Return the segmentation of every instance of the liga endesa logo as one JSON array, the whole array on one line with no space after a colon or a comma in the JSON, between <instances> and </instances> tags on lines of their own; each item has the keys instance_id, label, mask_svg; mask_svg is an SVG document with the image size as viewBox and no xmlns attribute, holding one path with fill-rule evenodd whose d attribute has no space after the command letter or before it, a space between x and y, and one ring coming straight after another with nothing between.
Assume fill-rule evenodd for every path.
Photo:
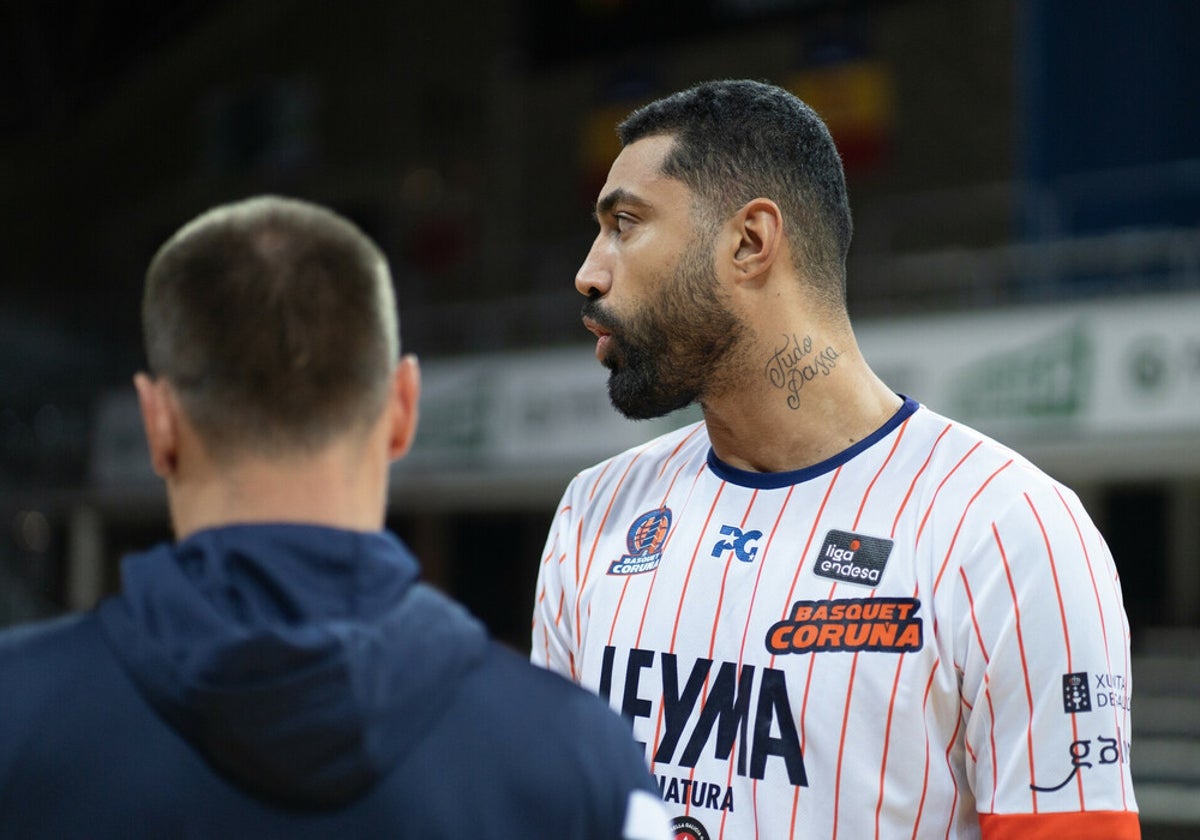
<instances>
[{"instance_id":1,"label":"liga endesa logo","mask_svg":"<svg viewBox=\"0 0 1200 840\"><path fill-rule=\"evenodd\" d=\"M923 619L919 616L920 600L915 598L866 598L795 602L788 619L775 623L768 631L765 642L767 650L774 654L800 654L825 651L871 651L900 653L920 650L923 645Z\"/></svg>"},{"instance_id":2,"label":"liga endesa logo","mask_svg":"<svg viewBox=\"0 0 1200 840\"><path fill-rule=\"evenodd\" d=\"M879 584L893 545L892 540L868 536L834 529L829 531L813 566L814 574L843 582L873 587Z\"/></svg>"},{"instance_id":3,"label":"liga endesa logo","mask_svg":"<svg viewBox=\"0 0 1200 840\"><path fill-rule=\"evenodd\" d=\"M662 551L671 525L672 515L668 508L662 507L642 514L635 519L627 532L627 547L629 553L610 564L607 575L628 575L644 573L656 569L661 561Z\"/></svg>"}]
</instances>

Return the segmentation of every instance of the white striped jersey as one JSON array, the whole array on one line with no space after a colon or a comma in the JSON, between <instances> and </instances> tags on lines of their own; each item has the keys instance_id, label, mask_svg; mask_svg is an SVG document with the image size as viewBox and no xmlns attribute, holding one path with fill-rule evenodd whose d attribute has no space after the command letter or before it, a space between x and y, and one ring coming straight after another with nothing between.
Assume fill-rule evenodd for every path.
<instances>
[{"instance_id":1,"label":"white striped jersey","mask_svg":"<svg viewBox=\"0 0 1200 840\"><path fill-rule=\"evenodd\" d=\"M677 836L687 838L991 838L1138 837L1139 827L1130 775L1130 635L1111 553L1074 494L1003 445L906 398L903 408L878 432L824 463L789 473L751 473L717 460L702 423L687 426L583 471L568 486L542 556L534 614L531 659L596 690L629 719L675 818Z\"/></svg>"}]
</instances>

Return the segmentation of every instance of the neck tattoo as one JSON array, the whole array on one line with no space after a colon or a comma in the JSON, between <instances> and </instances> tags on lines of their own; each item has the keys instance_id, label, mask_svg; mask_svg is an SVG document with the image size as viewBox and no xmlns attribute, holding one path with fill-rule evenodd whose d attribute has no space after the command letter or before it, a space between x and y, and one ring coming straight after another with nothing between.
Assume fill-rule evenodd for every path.
<instances>
[{"instance_id":1,"label":"neck tattoo","mask_svg":"<svg viewBox=\"0 0 1200 840\"><path fill-rule=\"evenodd\" d=\"M764 369L768 381L770 385L787 393L787 406L794 411L801 405L801 392L806 384L819 376L828 376L835 367L841 354L829 344L814 353L814 345L811 335L801 339L794 334L782 336L782 342L774 351Z\"/></svg>"}]
</instances>

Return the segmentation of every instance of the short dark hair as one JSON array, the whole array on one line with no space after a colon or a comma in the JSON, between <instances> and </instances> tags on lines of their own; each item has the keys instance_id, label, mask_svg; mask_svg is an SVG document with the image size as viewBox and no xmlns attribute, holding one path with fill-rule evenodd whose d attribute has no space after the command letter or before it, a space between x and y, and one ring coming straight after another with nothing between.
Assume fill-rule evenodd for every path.
<instances>
[{"instance_id":1,"label":"short dark hair","mask_svg":"<svg viewBox=\"0 0 1200 840\"><path fill-rule=\"evenodd\" d=\"M721 220L755 197L766 197L776 202L782 210L790 240L799 245L797 257L821 285L820 291L843 306L845 298L845 262L852 234L852 219L841 159L827 127L814 110L790 92L774 85L750 80L723 80L706 82L655 101L634 111L616 129L623 147L648 136L669 135L676 141L662 168L664 174L684 182Z\"/></svg>"},{"instance_id":2,"label":"short dark hair","mask_svg":"<svg viewBox=\"0 0 1200 840\"><path fill-rule=\"evenodd\" d=\"M271 455L318 450L339 434L374 422L382 408L399 353L399 329L391 278L383 253L356 225L328 209L295 199L263 196L211 209L183 227L158 250L147 270L142 309L145 349L151 373L166 378L178 393L185 412L215 457L250 451Z\"/></svg>"}]
</instances>

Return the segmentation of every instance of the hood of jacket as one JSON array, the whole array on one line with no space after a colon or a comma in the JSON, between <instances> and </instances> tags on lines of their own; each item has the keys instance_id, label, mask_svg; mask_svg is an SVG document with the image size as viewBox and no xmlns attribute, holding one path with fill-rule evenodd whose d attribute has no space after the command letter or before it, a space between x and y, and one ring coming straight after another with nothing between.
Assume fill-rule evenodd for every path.
<instances>
[{"instance_id":1,"label":"hood of jacket","mask_svg":"<svg viewBox=\"0 0 1200 840\"><path fill-rule=\"evenodd\" d=\"M481 624L460 607L418 580L418 564L402 543L388 532L363 533L309 525L241 525L201 531L178 543L161 545L122 561L122 593L102 603L97 614L114 652L159 714L196 746L216 769L256 794L296 806L334 807L356 799L418 740L464 676L483 659L488 638Z\"/></svg>"}]
</instances>

